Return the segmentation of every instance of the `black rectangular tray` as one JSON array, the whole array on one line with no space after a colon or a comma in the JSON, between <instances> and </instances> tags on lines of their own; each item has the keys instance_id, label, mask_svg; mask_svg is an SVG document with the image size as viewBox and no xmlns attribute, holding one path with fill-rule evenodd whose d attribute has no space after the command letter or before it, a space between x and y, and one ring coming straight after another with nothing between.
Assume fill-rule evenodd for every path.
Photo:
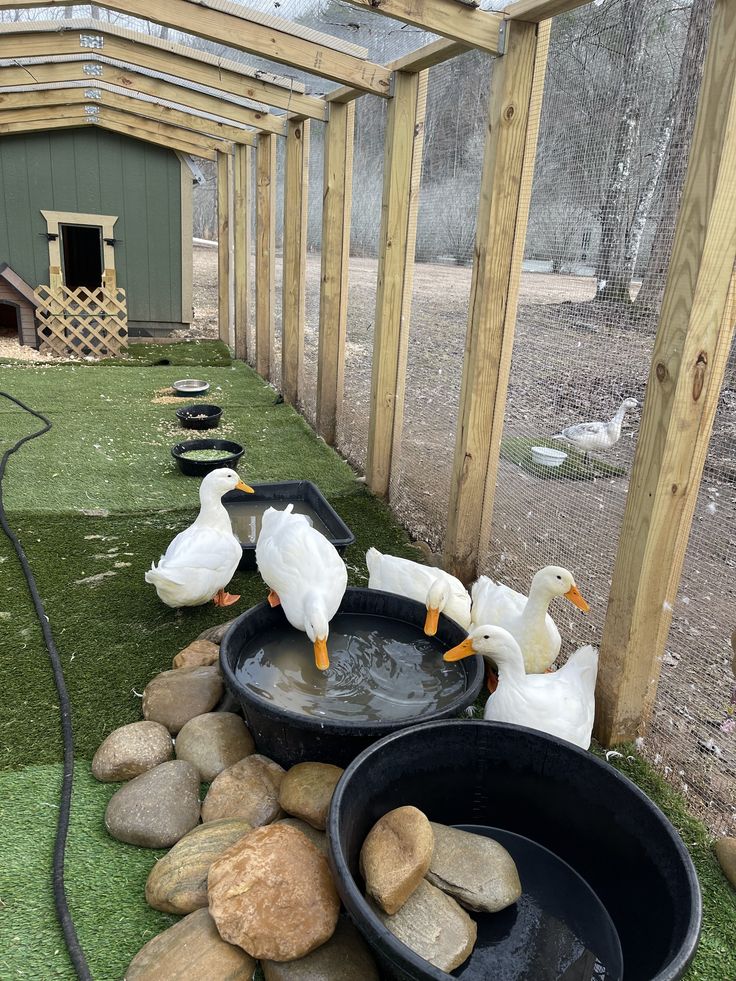
<instances>
[{"instance_id":1,"label":"black rectangular tray","mask_svg":"<svg viewBox=\"0 0 736 981\"><path fill-rule=\"evenodd\" d=\"M317 486L309 481L286 481L275 483L251 484L255 493L251 495L243 491L233 490L224 495L222 503L245 500L271 502L275 505L285 505L291 502L301 501L310 506L328 529L330 533L327 537L341 555L355 540L355 536L331 506ZM255 543L240 543L244 553L238 568L248 571L256 570Z\"/></svg>"}]
</instances>

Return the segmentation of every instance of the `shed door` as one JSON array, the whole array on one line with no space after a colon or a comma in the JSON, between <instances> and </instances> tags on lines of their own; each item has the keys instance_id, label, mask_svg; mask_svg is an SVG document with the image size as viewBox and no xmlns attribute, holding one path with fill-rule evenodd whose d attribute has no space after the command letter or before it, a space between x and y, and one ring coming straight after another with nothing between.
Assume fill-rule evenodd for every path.
<instances>
[{"instance_id":1,"label":"shed door","mask_svg":"<svg viewBox=\"0 0 736 981\"><path fill-rule=\"evenodd\" d=\"M83 286L90 290L99 289L102 285L103 267L102 228L98 226L67 224L59 224L59 231L61 238L61 251L63 262L64 284L72 290Z\"/></svg>"}]
</instances>

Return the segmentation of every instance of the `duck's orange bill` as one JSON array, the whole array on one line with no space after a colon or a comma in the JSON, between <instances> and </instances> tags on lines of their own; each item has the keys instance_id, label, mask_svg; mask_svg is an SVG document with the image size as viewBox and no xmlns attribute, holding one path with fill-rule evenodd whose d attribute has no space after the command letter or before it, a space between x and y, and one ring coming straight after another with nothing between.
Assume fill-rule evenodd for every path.
<instances>
[{"instance_id":1,"label":"duck's orange bill","mask_svg":"<svg viewBox=\"0 0 736 981\"><path fill-rule=\"evenodd\" d=\"M563 595L580 610L587 613L590 608L588 604L576 586L574 585Z\"/></svg>"},{"instance_id":2,"label":"duck's orange bill","mask_svg":"<svg viewBox=\"0 0 736 981\"><path fill-rule=\"evenodd\" d=\"M424 626L424 633L428 636L435 636L437 632L440 612L438 608L428 608Z\"/></svg>"},{"instance_id":3,"label":"duck's orange bill","mask_svg":"<svg viewBox=\"0 0 736 981\"><path fill-rule=\"evenodd\" d=\"M255 493L252 487L246 484L241 480L236 485L236 489L243 491L247 493Z\"/></svg>"},{"instance_id":4,"label":"duck's orange bill","mask_svg":"<svg viewBox=\"0 0 736 981\"><path fill-rule=\"evenodd\" d=\"M319 639L314 642L314 650L315 662L318 669L323 671L328 670L330 665L329 660L326 641L325 639Z\"/></svg>"},{"instance_id":5,"label":"duck's orange bill","mask_svg":"<svg viewBox=\"0 0 736 981\"><path fill-rule=\"evenodd\" d=\"M447 662L452 662L457 661L474 654L475 652L473 647L471 638L467 638L455 647L445 653L443 659Z\"/></svg>"}]
</instances>

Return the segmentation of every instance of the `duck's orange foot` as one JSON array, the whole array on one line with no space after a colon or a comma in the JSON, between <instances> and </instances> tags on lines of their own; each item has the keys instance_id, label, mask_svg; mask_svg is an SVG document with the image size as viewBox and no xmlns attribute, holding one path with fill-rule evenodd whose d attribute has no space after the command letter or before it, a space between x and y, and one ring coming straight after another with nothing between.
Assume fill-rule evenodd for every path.
<instances>
[{"instance_id":1,"label":"duck's orange foot","mask_svg":"<svg viewBox=\"0 0 736 981\"><path fill-rule=\"evenodd\" d=\"M282 604L278 595L274 590L270 590L267 600L270 606L274 608Z\"/></svg>"},{"instance_id":2,"label":"duck's orange foot","mask_svg":"<svg viewBox=\"0 0 736 981\"><path fill-rule=\"evenodd\" d=\"M236 603L241 599L240 595L229 594L224 589L220 589L215 595L212 600L214 604L219 607L223 607L232 605Z\"/></svg>"},{"instance_id":3,"label":"duck's orange foot","mask_svg":"<svg viewBox=\"0 0 736 981\"><path fill-rule=\"evenodd\" d=\"M486 676L486 686L489 692L489 693L493 694L496 690L498 686L498 675L491 669L487 667Z\"/></svg>"}]
</instances>

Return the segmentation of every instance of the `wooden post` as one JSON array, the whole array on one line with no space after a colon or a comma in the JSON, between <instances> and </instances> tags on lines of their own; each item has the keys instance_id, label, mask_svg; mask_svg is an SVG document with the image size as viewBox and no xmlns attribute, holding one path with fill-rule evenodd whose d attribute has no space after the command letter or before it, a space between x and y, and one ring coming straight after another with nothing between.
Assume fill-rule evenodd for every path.
<instances>
[{"instance_id":1,"label":"wooden post","mask_svg":"<svg viewBox=\"0 0 736 981\"><path fill-rule=\"evenodd\" d=\"M348 275L352 189L352 173L355 103L335 104L330 106L330 116L325 131L319 338L317 392L317 430L329 445L335 442L338 416L343 396L345 345L348 298Z\"/></svg>"},{"instance_id":2,"label":"wooden post","mask_svg":"<svg viewBox=\"0 0 736 981\"><path fill-rule=\"evenodd\" d=\"M252 153L250 147L238 144L235 148L234 225L234 267L235 289L234 317L235 323L235 358L245 361L248 353L247 347L248 331L250 323L250 289L251 220Z\"/></svg>"},{"instance_id":3,"label":"wooden post","mask_svg":"<svg viewBox=\"0 0 736 981\"><path fill-rule=\"evenodd\" d=\"M687 174L667 279L602 639L597 705L596 735L607 746L636 737L653 702L703 468L734 329L733 293L729 303L729 288L736 258L736 4L733 0L716 0Z\"/></svg>"},{"instance_id":4,"label":"wooden post","mask_svg":"<svg viewBox=\"0 0 736 981\"><path fill-rule=\"evenodd\" d=\"M230 238L229 219L229 183L228 176L229 164L228 159L230 155L222 151L217 151L217 211L218 233L218 323L219 339L229 345L230 306L229 302L230 294L229 278L230 274L230 255L229 242Z\"/></svg>"},{"instance_id":5,"label":"wooden post","mask_svg":"<svg viewBox=\"0 0 736 981\"><path fill-rule=\"evenodd\" d=\"M387 497L390 486L391 464L395 448L399 445L402 425L406 362L412 294L416 229L425 117L428 71L416 73L400 71L394 74L393 96L390 102L385 137L384 170L371 393L371 401L366 472L368 486L377 495Z\"/></svg>"},{"instance_id":6,"label":"wooden post","mask_svg":"<svg viewBox=\"0 0 736 981\"><path fill-rule=\"evenodd\" d=\"M519 284L530 198L549 40L550 23L539 25L510 22L507 53L493 63L489 104L488 125L482 175L461 394L445 548L445 566L467 583L477 575L479 558L490 539L490 529L518 301Z\"/></svg>"},{"instance_id":7,"label":"wooden post","mask_svg":"<svg viewBox=\"0 0 736 981\"><path fill-rule=\"evenodd\" d=\"M274 334L275 281L276 137L271 134L259 134L256 150L256 243L255 260L256 290L256 370L263 378L270 379Z\"/></svg>"},{"instance_id":8,"label":"wooden post","mask_svg":"<svg viewBox=\"0 0 736 981\"><path fill-rule=\"evenodd\" d=\"M309 120L290 120L287 128L284 188L282 318L282 365L281 388L284 400L296 406L301 389L303 361L306 279L307 200L308 184Z\"/></svg>"}]
</instances>

